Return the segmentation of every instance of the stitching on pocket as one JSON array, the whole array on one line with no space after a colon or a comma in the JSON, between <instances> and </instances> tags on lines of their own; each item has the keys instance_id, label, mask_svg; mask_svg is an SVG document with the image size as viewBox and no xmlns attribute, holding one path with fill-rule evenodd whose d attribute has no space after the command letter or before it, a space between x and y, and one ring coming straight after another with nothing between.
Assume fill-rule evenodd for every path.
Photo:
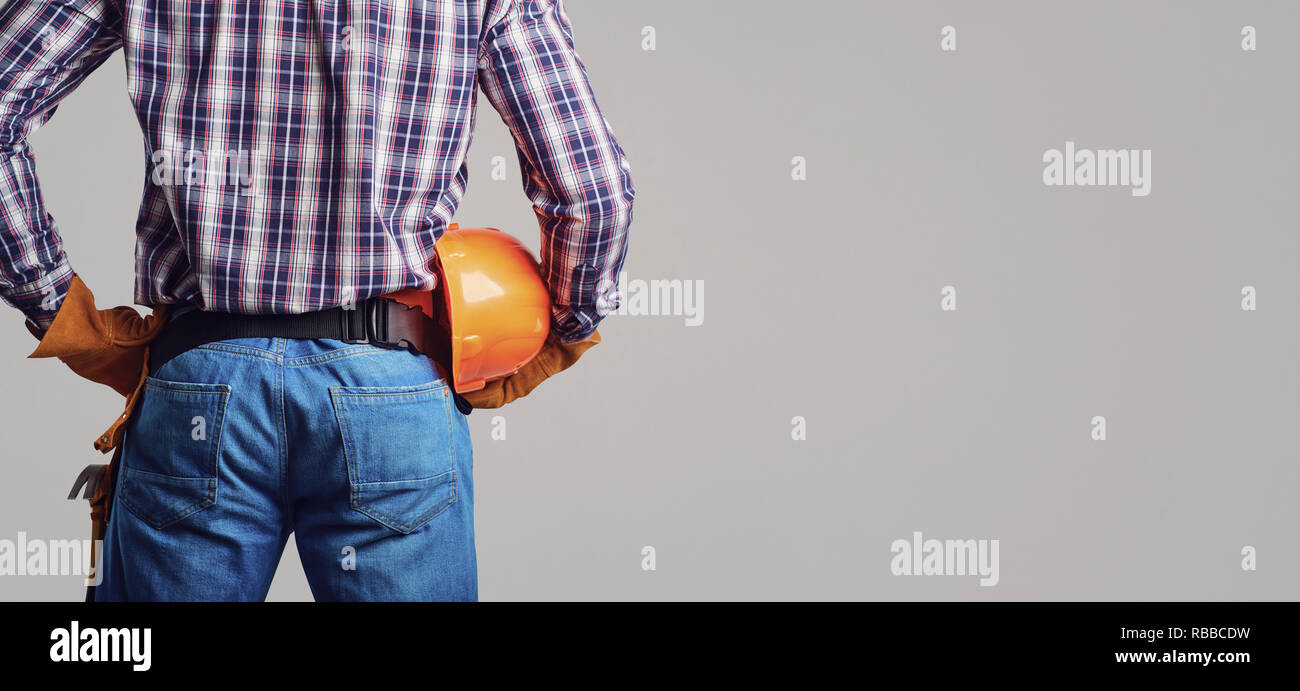
<instances>
[{"instance_id":1,"label":"stitching on pocket","mask_svg":"<svg viewBox=\"0 0 1300 691\"><path fill-rule=\"evenodd\" d=\"M352 508L402 533L409 533L415 531L452 506L459 500L456 468L436 476L420 480L387 482L362 483L354 484L352 495ZM450 494L423 514L407 522L400 517L389 515L380 508L362 500L362 493L369 489L400 484L418 484L427 484L425 489L430 491L439 489L445 485L450 485Z\"/></svg>"},{"instance_id":2,"label":"stitching on pocket","mask_svg":"<svg viewBox=\"0 0 1300 691\"><path fill-rule=\"evenodd\" d=\"M330 393L339 430L348 474L350 508L400 533L414 532L459 501L457 466L446 381L440 380L426 384L394 387L330 387ZM411 432L402 425L421 424L438 425L440 419L447 439L445 453L451 468L434 474L399 478L373 476L380 469L367 467L368 459L382 459L393 451L385 448L374 439L391 429L395 433ZM359 430L357 425L370 424L371 420L355 419L357 410L392 403L419 406L424 404L442 406L443 415L437 416L432 410L427 418L414 420L379 415L373 421L380 425L379 430ZM418 454L438 454L444 452L436 447L413 450ZM360 447L358 439L367 436L365 447ZM405 493L428 495L416 499Z\"/></svg>"},{"instance_id":3,"label":"stitching on pocket","mask_svg":"<svg viewBox=\"0 0 1300 691\"><path fill-rule=\"evenodd\" d=\"M171 475L137 467L141 460L141 443L163 444L163 439L140 438L138 423L134 435L127 435L133 450L123 465L122 485L119 498L125 507L147 524L156 529L162 529L215 504L217 499L220 455L225 413L231 390L229 385L184 383L150 378L146 385L145 405L148 405L149 391L156 397L153 405L165 405L171 401L202 401L203 412L211 415L211 422L204 421L206 436L195 460L198 476ZM154 447L148 452L161 457L176 457L176 449ZM185 423L183 411L178 418L180 422ZM194 413L196 409L182 409Z\"/></svg>"},{"instance_id":4,"label":"stitching on pocket","mask_svg":"<svg viewBox=\"0 0 1300 691\"><path fill-rule=\"evenodd\" d=\"M138 491L151 491L165 485L189 486L200 491L194 494L198 499L193 503L165 514L150 510L134 501L129 493L125 492L121 498L124 506L155 529L161 529L215 504L217 478L178 478L145 471L134 470L127 468L123 478L129 487L133 487Z\"/></svg>"}]
</instances>

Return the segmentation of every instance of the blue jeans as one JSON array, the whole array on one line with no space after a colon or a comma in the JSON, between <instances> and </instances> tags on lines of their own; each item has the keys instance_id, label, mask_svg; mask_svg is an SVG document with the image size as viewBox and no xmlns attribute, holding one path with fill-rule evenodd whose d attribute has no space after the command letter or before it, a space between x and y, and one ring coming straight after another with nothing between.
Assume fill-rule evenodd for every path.
<instances>
[{"instance_id":1,"label":"blue jeans","mask_svg":"<svg viewBox=\"0 0 1300 691\"><path fill-rule=\"evenodd\" d=\"M311 590L316 600L477 600L477 581L473 518L473 459L466 417L457 410L447 385L430 359L404 351L339 341L254 338L223 341L191 350L166 363L149 379L143 400L127 430L104 547L103 581L95 590L95 600L264 600L288 537L292 531Z\"/></svg>"}]
</instances>

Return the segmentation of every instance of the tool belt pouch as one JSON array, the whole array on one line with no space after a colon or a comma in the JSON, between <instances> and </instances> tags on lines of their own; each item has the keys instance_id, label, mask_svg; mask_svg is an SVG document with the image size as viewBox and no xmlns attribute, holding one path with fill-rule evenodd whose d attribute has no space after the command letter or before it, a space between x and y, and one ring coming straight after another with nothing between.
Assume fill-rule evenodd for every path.
<instances>
[{"instance_id":1,"label":"tool belt pouch","mask_svg":"<svg viewBox=\"0 0 1300 691\"><path fill-rule=\"evenodd\" d=\"M93 447L103 453L113 453L109 464L87 466L77 479L68 498L75 499L78 492L85 488L83 498L87 499L90 506L91 530L91 573L99 574L101 569L99 548L107 532L107 526L113 507L115 482L122 453L122 444L126 429L143 394L147 378L147 348L137 386L127 397L122 413L107 430L94 441ZM88 591L88 602L93 598L93 585Z\"/></svg>"}]
</instances>

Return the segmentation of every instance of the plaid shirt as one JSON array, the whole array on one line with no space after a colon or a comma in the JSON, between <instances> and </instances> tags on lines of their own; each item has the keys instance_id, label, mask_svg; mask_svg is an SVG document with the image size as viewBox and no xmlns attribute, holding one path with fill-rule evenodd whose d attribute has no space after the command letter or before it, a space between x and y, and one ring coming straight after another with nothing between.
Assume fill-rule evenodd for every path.
<instances>
[{"instance_id":1,"label":"plaid shirt","mask_svg":"<svg viewBox=\"0 0 1300 691\"><path fill-rule=\"evenodd\" d=\"M408 288L430 289L436 282L430 268L435 242L451 221L468 181L466 158L472 135L479 86L514 135L526 195L531 199L542 230L541 262L553 298L555 331L565 341L585 338L620 299L616 291L635 194L625 156L596 103L561 0L228 0L9 0L0 11L0 296L42 327L50 324L73 275L53 220L44 207L27 136L52 115L59 101L121 47L124 51L130 96L145 137L145 188L136 228L136 301L143 305L188 304L217 312L300 314Z\"/></svg>"}]
</instances>

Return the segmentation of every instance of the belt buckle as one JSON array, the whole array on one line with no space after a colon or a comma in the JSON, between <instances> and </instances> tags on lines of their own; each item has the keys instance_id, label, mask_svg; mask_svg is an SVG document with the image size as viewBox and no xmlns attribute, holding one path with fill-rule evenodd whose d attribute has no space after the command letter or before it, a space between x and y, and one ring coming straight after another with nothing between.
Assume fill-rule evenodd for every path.
<instances>
[{"instance_id":1,"label":"belt buckle","mask_svg":"<svg viewBox=\"0 0 1300 691\"><path fill-rule=\"evenodd\" d=\"M349 344L369 344L389 348L387 328L387 303L383 298L378 299L367 299L351 306L344 306L341 310L342 341Z\"/></svg>"}]
</instances>

